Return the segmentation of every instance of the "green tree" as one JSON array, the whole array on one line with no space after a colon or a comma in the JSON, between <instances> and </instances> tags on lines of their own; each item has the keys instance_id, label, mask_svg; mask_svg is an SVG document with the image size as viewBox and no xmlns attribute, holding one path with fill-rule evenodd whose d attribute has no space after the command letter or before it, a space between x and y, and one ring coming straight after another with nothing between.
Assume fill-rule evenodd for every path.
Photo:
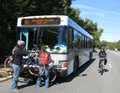
<instances>
[{"instance_id":1,"label":"green tree","mask_svg":"<svg viewBox=\"0 0 120 93\"><path fill-rule=\"evenodd\" d=\"M73 19L75 21L89 33L94 36L94 42L95 46L97 46L99 45L98 42L102 32L102 29L98 29L97 27L97 23L93 23L92 20L88 19L83 20L80 16L80 10L78 9L71 8L70 5L72 4L72 0L0 0L0 41L2 41L0 47L3 51L11 50L16 43L17 33L16 24L17 26L17 18L19 17L26 16L43 15L67 15ZM7 54L9 53L5 52L3 52Z\"/></svg>"}]
</instances>

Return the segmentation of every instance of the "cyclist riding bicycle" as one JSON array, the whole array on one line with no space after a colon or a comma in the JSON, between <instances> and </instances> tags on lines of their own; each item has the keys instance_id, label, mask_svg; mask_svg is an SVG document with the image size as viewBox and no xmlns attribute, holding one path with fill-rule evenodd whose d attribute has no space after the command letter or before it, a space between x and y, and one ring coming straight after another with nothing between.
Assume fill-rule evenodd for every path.
<instances>
[{"instance_id":1,"label":"cyclist riding bicycle","mask_svg":"<svg viewBox=\"0 0 120 93\"><path fill-rule=\"evenodd\" d=\"M101 71L100 67L101 61L101 59L104 59L104 66L106 66L107 62L107 57L106 59L107 54L103 46L102 46L99 53L98 54L99 58L100 58L99 62L98 71Z\"/></svg>"}]
</instances>

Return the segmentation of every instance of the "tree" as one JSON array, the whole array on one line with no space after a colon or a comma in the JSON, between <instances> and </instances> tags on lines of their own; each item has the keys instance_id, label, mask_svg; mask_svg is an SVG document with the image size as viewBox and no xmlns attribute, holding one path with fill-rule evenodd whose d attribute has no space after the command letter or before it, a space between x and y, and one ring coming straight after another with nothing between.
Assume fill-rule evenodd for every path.
<instances>
[{"instance_id":1,"label":"tree","mask_svg":"<svg viewBox=\"0 0 120 93\"><path fill-rule=\"evenodd\" d=\"M17 26L17 18L19 17L39 15L67 15L73 19L75 21L82 27L86 30L92 35L93 35L95 44L97 47L99 39L99 38L102 32L101 30L98 30L97 25L97 23L93 23L90 19L86 19L84 20L80 17L80 13L79 9L75 9L70 7L71 3L72 5L72 0L0 0L0 40L3 41L0 46L3 51L11 50L16 43L17 33L16 24ZM9 53L5 52L3 52L7 54ZM10 47L7 46L10 45Z\"/></svg>"}]
</instances>

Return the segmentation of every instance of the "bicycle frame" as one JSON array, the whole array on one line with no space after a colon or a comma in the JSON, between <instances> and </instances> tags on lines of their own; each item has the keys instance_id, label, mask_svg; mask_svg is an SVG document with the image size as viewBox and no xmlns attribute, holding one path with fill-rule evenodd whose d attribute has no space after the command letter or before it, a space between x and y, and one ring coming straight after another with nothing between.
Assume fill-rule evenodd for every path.
<instances>
[{"instance_id":1,"label":"bicycle frame","mask_svg":"<svg viewBox=\"0 0 120 93\"><path fill-rule=\"evenodd\" d=\"M104 72L104 66L105 58L100 58L100 64L99 62L100 66L101 71L100 72L102 76Z\"/></svg>"}]
</instances>

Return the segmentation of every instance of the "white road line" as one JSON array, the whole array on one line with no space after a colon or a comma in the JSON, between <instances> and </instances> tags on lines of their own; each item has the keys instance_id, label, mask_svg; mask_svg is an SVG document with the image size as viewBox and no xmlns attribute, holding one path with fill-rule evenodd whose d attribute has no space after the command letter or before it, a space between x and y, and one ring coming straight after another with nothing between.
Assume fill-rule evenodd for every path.
<instances>
[{"instance_id":1,"label":"white road line","mask_svg":"<svg viewBox=\"0 0 120 93\"><path fill-rule=\"evenodd\" d=\"M109 63L110 68L112 68L112 65Z\"/></svg>"}]
</instances>

